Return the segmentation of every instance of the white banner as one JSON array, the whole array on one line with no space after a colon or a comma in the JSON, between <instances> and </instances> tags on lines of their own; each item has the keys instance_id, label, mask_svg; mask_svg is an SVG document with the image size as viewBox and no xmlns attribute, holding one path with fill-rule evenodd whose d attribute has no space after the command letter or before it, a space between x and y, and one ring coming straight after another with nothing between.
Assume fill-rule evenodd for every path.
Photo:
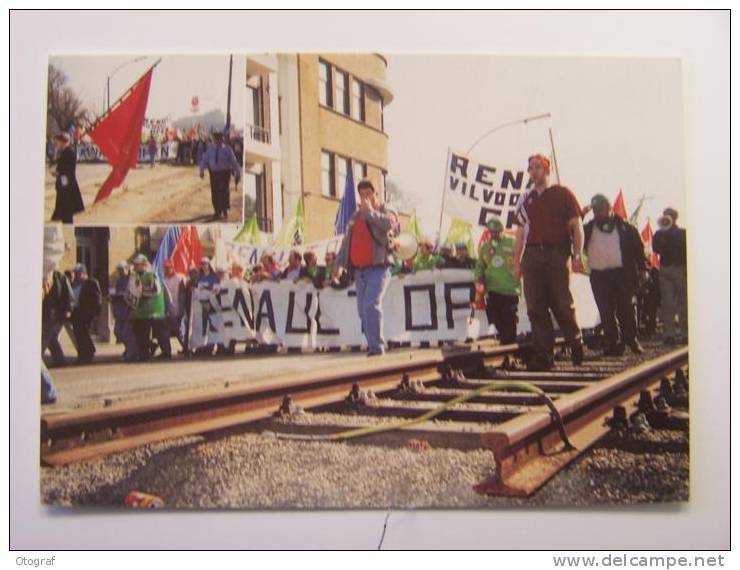
<instances>
[{"instance_id":1,"label":"white banner","mask_svg":"<svg viewBox=\"0 0 740 570\"><path fill-rule=\"evenodd\" d=\"M255 340L261 344L283 346L307 350L364 346L365 341L357 314L355 289L317 289L311 283L284 281L253 284L230 282L216 291L195 290L189 329L191 347L196 348L208 345ZM473 271L461 269L445 269L420 272L416 274L392 278L383 301L385 341L435 344L439 342L469 339L495 334L495 328L489 324L484 311L478 311L471 315L470 303L473 298ZM573 274L571 288L576 302L578 321L582 328L592 328L598 324L598 314L587 277ZM530 330L524 300L520 299L518 332L523 333Z\"/></svg>"},{"instance_id":2,"label":"white banner","mask_svg":"<svg viewBox=\"0 0 740 570\"><path fill-rule=\"evenodd\" d=\"M288 260L290 249L296 249L301 252L312 251L316 254L318 261L322 263L327 252L338 252L343 236L335 237L287 249L277 249L273 246L265 245L251 245L224 239L217 240L216 247L216 260L218 264L227 267L238 261L242 267L248 267L256 264L264 252L270 252L278 265L284 265Z\"/></svg>"},{"instance_id":3,"label":"white banner","mask_svg":"<svg viewBox=\"0 0 740 570\"><path fill-rule=\"evenodd\" d=\"M530 183L529 176L525 169L511 169L495 165L489 165L477 162L461 153L449 149L447 158L444 193L444 212L450 216L471 223L473 227L484 226L491 218L499 218L509 230L513 225L513 217L521 195L525 192Z\"/></svg>"}]
</instances>

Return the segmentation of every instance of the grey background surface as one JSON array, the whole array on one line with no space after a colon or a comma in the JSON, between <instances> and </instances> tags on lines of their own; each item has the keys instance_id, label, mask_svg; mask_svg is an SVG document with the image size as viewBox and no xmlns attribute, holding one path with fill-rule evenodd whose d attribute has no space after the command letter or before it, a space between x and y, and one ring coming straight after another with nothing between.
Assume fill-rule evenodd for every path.
<instances>
[{"instance_id":1,"label":"grey background surface","mask_svg":"<svg viewBox=\"0 0 740 570\"><path fill-rule=\"evenodd\" d=\"M40 505L38 486L38 341L40 334L40 303L43 178L43 146L47 60L49 53L183 53L323 50L433 53L446 52L513 54L656 56L680 57L684 61L687 207L681 216L690 233L689 250L692 393L692 500L686 505L577 510L440 511L396 512L390 518L385 548L605 548L618 549L695 548L719 549L729 547L730 433L729 262L730 14L718 12L558 12L416 13L412 12L292 13L180 13L12 12L10 18L10 272L10 414L10 546L17 549L178 548L375 548L386 512L169 512L148 513L50 509ZM200 33L169 33L165 30L196 30Z\"/></svg>"}]
</instances>

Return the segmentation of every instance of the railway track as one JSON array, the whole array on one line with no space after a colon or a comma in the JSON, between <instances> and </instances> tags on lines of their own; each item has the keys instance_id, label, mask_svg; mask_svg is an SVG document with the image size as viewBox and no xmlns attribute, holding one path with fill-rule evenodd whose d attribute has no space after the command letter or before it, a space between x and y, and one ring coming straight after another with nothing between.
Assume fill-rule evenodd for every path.
<instances>
[{"instance_id":1,"label":"railway track","mask_svg":"<svg viewBox=\"0 0 740 570\"><path fill-rule=\"evenodd\" d=\"M628 369L618 359L588 360L580 368L559 363L552 372L526 372L517 365L527 346L499 346L487 340L461 346L393 355L347 371L312 371L295 381L272 381L253 386L226 388L200 395L157 402L133 403L96 410L43 415L41 421L41 463L52 467L84 461L160 441L195 434L215 433L234 428L266 432L282 438L335 439L378 445L426 445L462 449L490 449L495 463L494 477L475 486L477 493L528 497L612 429L627 427L632 417L641 412L652 424L667 426L672 420L667 404L685 405L688 373L688 348L677 348ZM305 411L315 418L342 416L345 421L303 422ZM527 391L511 391L512 386L524 383ZM454 397L465 401L455 406L446 405Z\"/></svg>"}]
</instances>

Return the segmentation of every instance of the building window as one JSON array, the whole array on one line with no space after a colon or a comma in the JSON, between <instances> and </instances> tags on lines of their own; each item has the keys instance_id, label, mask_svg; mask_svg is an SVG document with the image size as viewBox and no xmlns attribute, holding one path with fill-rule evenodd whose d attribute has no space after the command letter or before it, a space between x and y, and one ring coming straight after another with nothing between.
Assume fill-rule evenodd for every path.
<instances>
[{"instance_id":1,"label":"building window","mask_svg":"<svg viewBox=\"0 0 740 570\"><path fill-rule=\"evenodd\" d=\"M323 151L321 152L321 167L322 171L321 188L321 192L323 196L332 197L336 197L336 187L334 162L334 158L333 154Z\"/></svg>"},{"instance_id":2,"label":"building window","mask_svg":"<svg viewBox=\"0 0 740 570\"><path fill-rule=\"evenodd\" d=\"M364 84L356 79L352 79L352 117L356 120L364 122L365 118Z\"/></svg>"},{"instance_id":3,"label":"building window","mask_svg":"<svg viewBox=\"0 0 740 570\"><path fill-rule=\"evenodd\" d=\"M347 73L337 69L335 71L335 110L346 115L350 114L349 105L349 77Z\"/></svg>"},{"instance_id":4,"label":"building window","mask_svg":"<svg viewBox=\"0 0 740 570\"><path fill-rule=\"evenodd\" d=\"M272 209L271 196L268 195L267 188L267 181L264 172L259 174L253 174L256 199L255 209L256 211L258 226L261 231L269 233L273 231Z\"/></svg>"},{"instance_id":5,"label":"building window","mask_svg":"<svg viewBox=\"0 0 740 570\"><path fill-rule=\"evenodd\" d=\"M261 142L269 144L269 132L265 127L265 122L264 103L262 89L262 83L260 78L259 87L253 87L247 84L247 136L252 139Z\"/></svg>"},{"instance_id":6,"label":"building window","mask_svg":"<svg viewBox=\"0 0 740 570\"><path fill-rule=\"evenodd\" d=\"M337 180L336 187L339 191L335 194L340 200L343 196L346 183L347 175L351 167L351 160L347 158L339 156L336 156L336 166Z\"/></svg>"},{"instance_id":7,"label":"building window","mask_svg":"<svg viewBox=\"0 0 740 570\"><path fill-rule=\"evenodd\" d=\"M367 164L363 163L359 161L353 161L353 175L355 186L356 187L359 182L364 178L367 177Z\"/></svg>"},{"instance_id":8,"label":"building window","mask_svg":"<svg viewBox=\"0 0 740 570\"><path fill-rule=\"evenodd\" d=\"M323 61L319 61L319 101L321 105L332 107L332 77L330 64Z\"/></svg>"},{"instance_id":9,"label":"building window","mask_svg":"<svg viewBox=\"0 0 740 570\"><path fill-rule=\"evenodd\" d=\"M282 107L283 103L282 100L282 96L278 96L278 118L279 134L282 135L282 112L283 114Z\"/></svg>"}]
</instances>

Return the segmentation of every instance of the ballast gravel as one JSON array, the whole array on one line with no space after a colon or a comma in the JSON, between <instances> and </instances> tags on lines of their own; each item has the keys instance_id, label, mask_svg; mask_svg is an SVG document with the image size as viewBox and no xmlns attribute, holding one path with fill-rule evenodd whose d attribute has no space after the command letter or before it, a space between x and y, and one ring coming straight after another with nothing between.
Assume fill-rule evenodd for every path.
<instances>
[{"instance_id":1,"label":"ballast gravel","mask_svg":"<svg viewBox=\"0 0 740 570\"><path fill-rule=\"evenodd\" d=\"M472 486L494 474L493 457L487 450L464 451L451 449L387 447L358 443L323 443L280 440L255 432L232 433L215 437L195 436L149 445L116 455L63 467L42 467L40 484L42 502L49 505L123 507L126 495L134 490L162 497L167 508L308 509L355 508L497 508L515 506L581 506L611 504L688 501L689 495L689 468L688 435L685 431L651 430L608 437L528 499L512 499L477 495ZM354 415L303 412L271 424L276 430L282 422L303 425L319 424L350 425L395 422L393 418L363 415L361 411ZM628 366L667 350L650 342L644 356L627 355L617 361Z\"/></svg>"},{"instance_id":2,"label":"ballast gravel","mask_svg":"<svg viewBox=\"0 0 740 570\"><path fill-rule=\"evenodd\" d=\"M586 505L618 503L671 502L688 500L689 464L685 433L652 431L647 434L610 439L563 472L530 499L491 498L476 494L471 486L494 473L490 452L437 449L420 450L339 443L320 443L283 441L253 433L233 435L211 441L198 437L185 438L85 463L59 468L42 468L41 486L43 502L56 505L123 506L125 496L133 490L160 496L168 508L308 509L313 508L484 508L513 506Z\"/></svg>"}]
</instances>

